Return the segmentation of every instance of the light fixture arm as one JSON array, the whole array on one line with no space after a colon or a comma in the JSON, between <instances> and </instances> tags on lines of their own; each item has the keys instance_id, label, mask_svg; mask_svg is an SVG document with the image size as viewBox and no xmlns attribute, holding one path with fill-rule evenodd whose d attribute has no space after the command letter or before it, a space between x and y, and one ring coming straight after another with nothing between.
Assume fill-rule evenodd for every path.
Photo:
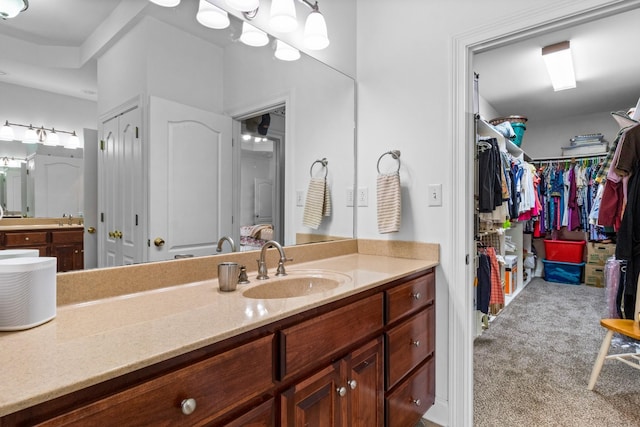
<instances>
[{"instance_id":1,"label":"light fixture arm","mask_svg":"<svg viewBox=\"0 0 640 427\"><path fill-rule=\"evenodd\" d=\"M308 6L311 10L315 11L319 11L318 3L316 0L315 3L311 3L310 1L306 0L298 0L299 2L304 4Z\"/></svg>"},{"instance_id":2,"label":"light fixture arm","mask_svg":"<svg viewBox=\"0 0 640 427\"><path fill-rule=\"evenodd\" d=\"M26 128L31 128L35 130L43 130L45 131L59 133L63 133L72 135L76 135L75 131L67 131L58 129L50 128L46 128L42 126L38 127L34 127L32 124L28 125L21 124L17 123L12 123L7 120L6 119L5 126L16 126Z\"/></svg>"}]
</instances>

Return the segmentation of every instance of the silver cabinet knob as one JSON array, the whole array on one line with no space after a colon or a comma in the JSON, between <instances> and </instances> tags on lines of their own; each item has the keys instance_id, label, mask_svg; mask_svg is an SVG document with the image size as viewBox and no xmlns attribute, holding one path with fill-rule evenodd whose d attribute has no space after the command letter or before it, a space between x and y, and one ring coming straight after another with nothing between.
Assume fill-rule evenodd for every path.
<instances>
[{"instance_id":1,"label":"silver cabinet knob","mask_svg":"<svg viewBox=\"0 0 640 427\"><path fill-rule=\"evenodd\" d=\"M412 399L412 403L416 406L420 406L421 404L421 403L420 399Z\"/></svg>"},{"instance_id":2,"label":"silver cabinet knob","mask_svg":"<svg viewBox=\"0 0 640 427\"><path fill-rule=\"evenodd\" d=\"M418 340L412 340L411 342L411 346L412 345L416 347L419 347L420 345L420 341Z\"/></svg>"},{"instance_id":3,"label":"silver cabinet knob","mask_svg":"<svg viewBox=\"0 0 640 427\"><path fill-rule=\"evenodd\" d=\"M421 293L419 292L414 292L416 293L412 293L412 295L413 299L418 300L421 298Z\"/></svg>"},{"instance_id":4,"label":"silver cabinet knob","mask_svg":"<svg viewBox=\"0 0 640 427\"><path fill-rule=\"evenodd\" d=\"M356 389L357 385L357 381L355 380L349 380L347 383L349 387L353 390L354 389Z\"/></svg>"},{"instance_id":5,"label":"silver cabinet knob","mask_svg":"<svg viewBox=\"0 0 640 427\"><path fill-rule=\"evenodd\" d=\"M181 410L184 415L189 415L193 413L195 411L196 407L196 400L192 398L187 398L189 399L184 399L181 403Z\"/></svg>"},{"instance_id":6,"label":"silver cabinet knob","mask_svg":"<svg viewBox=\"0 0 640 427\"><path fill-rule=\"evenodd\" d=\"M346 395L347 391L346 387L338 387L336 390L336 391L340 397L344 397Z\"/></svg>"}]
</instances>

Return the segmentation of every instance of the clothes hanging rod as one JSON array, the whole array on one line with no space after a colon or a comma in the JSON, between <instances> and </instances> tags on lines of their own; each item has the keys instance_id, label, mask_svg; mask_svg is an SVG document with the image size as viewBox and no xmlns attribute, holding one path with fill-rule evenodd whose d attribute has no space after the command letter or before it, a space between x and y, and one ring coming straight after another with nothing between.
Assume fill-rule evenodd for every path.
<instances>
[{"instance_id":1,"label":"clothes hanging rod","mask_svg":"<svg viewBox=\"0 0 640 427\"><path fill-rule=\"evenodd\" d=\"M530 161L532 163L547 161L571 161L572 159L576 159L601 158L606 157L608 153L595 153L593 154L589 154L569 156L565 156L547 157L537 158Z\"/></svg>"}]
</instances>

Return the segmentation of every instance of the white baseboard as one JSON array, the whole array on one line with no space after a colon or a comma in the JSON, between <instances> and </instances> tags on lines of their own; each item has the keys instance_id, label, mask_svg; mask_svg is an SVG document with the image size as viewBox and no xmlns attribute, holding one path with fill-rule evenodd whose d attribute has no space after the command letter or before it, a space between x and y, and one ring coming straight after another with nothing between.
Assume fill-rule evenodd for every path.
<instances>
[{"instance_id":1,"label":"white baseboard","mask_svg":"<svg viewBox=\"0 0 640 427\"><path fill-rule=\"evenodd\" d=\"M423 417L429 421L437 424L441 426L446 427L449 425L448 412L449 414L448 402L444 400L440 399L436 397L435 404L425 413Z\"/></svg>"}]
</instances>

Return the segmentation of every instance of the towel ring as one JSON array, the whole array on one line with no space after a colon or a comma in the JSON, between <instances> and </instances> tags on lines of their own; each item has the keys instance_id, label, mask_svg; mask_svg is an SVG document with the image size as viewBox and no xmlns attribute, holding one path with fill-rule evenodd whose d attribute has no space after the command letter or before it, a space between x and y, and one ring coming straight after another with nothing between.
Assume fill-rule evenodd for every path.
<instances>
[{"instance_id":1,"label":"towel ring","mask_svg":"<svg viewBox=\"0 0 640 427\"><path fill-rule=\"evenodd\" d=\"M328 173L328 167L327 169L328 160L325 158L321 159L323 160L317 160L313 162L310 168L310 176L313 177L313 166L314 168L315 164L320 163L325 169L325 173L324 178L326 178Z\"/></svg>"},{"instance_id":2,"label":"towel ring","mask_svg":"<svg viewBox=\"0 0 640 427\"><path fill-rule=\"evenodd\" d=\"M386 155L390 155L395 159L398 161L398 167L396 171L396 173L398 173L400 169L400 159L399 159L401 154L399 150L392 150L382 154L379 158L377 162L377 170L379 174L381 173L379 167L380 162L382 158Z\"/></svg>"}]
</instances>

